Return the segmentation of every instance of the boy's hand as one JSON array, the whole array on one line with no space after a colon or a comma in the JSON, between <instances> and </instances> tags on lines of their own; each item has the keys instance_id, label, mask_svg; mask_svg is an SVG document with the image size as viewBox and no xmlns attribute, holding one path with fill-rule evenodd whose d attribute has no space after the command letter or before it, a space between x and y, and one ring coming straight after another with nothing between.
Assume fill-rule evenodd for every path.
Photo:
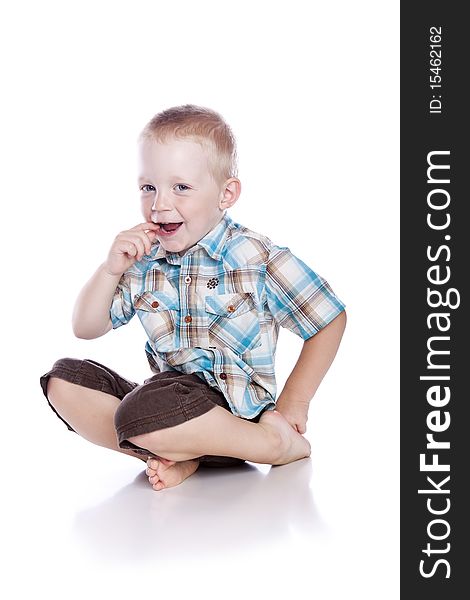
<instances>
[{"instance_id":1,"label":"boy's hand","mask_svg":"<svg viewBox=\"0 0 470 600\"><path fill-rule=\"evenodd\" d=\"M143 256L150 253L151 245L156 235L159 226L151 222L146 222L138 225L129 230L120 232L116 237L112 245L105 263L105 269L112 276L121 275L137 261L141 260Z\"/></svg>"},{"instance_id":2,"label":"boy's hand","mask_svg":"<svg viewBox=\"0 0 470 600\"><path fill-rule=\"evenodd\" d=\"M293 398L289 398L281 393L276 403L276 410L281 413L284 417L297 432L304 435L306 431L306 423L308 419L308 414L309 402L307 402Z\"/></svg>"}]
</instances>

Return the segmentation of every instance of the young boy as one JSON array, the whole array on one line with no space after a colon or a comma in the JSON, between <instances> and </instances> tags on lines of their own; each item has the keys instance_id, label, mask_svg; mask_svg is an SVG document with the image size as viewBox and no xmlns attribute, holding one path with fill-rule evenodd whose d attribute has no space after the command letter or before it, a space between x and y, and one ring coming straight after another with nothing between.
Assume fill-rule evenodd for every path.
<instances>
[{"instance_id":1,"label":"young boy","mask_svg":"<svg viewBox=\"0 0 470 600\"><path fill-rule=\"evenodd\" d=\"M145 221L117 235L107 257L79 294L73 313L74 335L90 340L126 323L137 313L148 336L145 350L154 375L139 386L92 360L60 359L41 379L41 386L51 407L72 431L99 445L147 460L146 472L154 490L178 485L201 465L239 464L246 460L278 466L310 456L310 444L304 437L309 403L336 354L346 322L344 306L325 281L291 253L288 248L275 245L268 238L234 222L225 211L236 203L242 188L236 172L236 151L232 131L217 112L201 107L186 104L160 112L146 125L139 138L141 210ZM274 363L279 326L286 327L304 339L301 355L277 400Z\"/></svg>"}]
</instances>

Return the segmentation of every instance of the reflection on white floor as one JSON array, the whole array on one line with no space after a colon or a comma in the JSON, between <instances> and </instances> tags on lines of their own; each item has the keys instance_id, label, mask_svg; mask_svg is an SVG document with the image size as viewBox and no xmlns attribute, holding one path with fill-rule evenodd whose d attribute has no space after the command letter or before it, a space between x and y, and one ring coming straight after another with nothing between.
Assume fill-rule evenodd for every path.
<instances>
[{"instance_id":1,"label":"reflection on white floor","mask_svg":"<svg viewBox=\"0 0 470 600\"><path fill-rule=\"evenodd\" d=\"M366 464L372 468L375 455L356 443L352 457L324 452L319 460L320 447L328 445L328 433L318 429L312 443L312 457L278 467L248 463L238 467L201 468L179 486L156 492L148 484L143 461L94 446L43 416L37 409L46 429L36 454L25 454L22 463L10 461L3 476L10 493L4 495L2 535L8 558L1 585L12 591L2 597L19 600L47 592L48 598L100 600L124 595L129 598L152 592L152 598L211 600L264 597L277 600L302 594L324 600L350 598L393 600L397 597L398 571L390 561L392 555L397 564L397 520L381 500L395 491L386 489L388 474L362 468ZM31 423L35 421L32 407Z\"/></svg>"},{"instance_id":2,"label":"reflection on white floor","mask_svg":"<svg viewBox=\"0 0 470 600\"><path fill-rule=\"evenodd\" d=\"M202 558L229 552L243 552L249 543L251 552L255 547L262 548L268 544L288 544L292 534L310 537L322 533L324 526L316 511L312 492L309 486L312 468L311 459L305 459L279 468L248 463L242 466L219 468L202 468L179 486L158 492L151 489L144 471L110 497L77 513L74 523L74 534L85 544L89 551L98 555L125 561L160 560L189 560L195 556Z\"/></svg>"}]
</instances>

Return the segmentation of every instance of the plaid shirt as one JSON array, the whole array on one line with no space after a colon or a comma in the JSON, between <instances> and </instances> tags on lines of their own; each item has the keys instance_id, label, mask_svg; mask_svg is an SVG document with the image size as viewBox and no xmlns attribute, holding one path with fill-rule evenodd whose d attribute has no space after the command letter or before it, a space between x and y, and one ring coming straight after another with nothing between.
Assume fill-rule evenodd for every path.
<instances>
[{"instance_id":1,"label":"plaid shirt","mask_svg":"<svg viewBox=\"0 0 470 600\"><path fill-rule=\"evenodd\" d=\"M266 237L236 223L225 213L220 222L203 238L182 256L165 250L158 242L152 245L151 252L123 274L116 290L110 311L113 329L125 324L137 313L148 336L145 350L153 372L175 369L187 373L194 373L222 392L234 415L252 419L264 408L275 408L276 390L274 362L279 326L287 328L306 341L336 317L345 308L325 280L292 254L288 248L275 245Z\"/></svg>"}]
</instances>

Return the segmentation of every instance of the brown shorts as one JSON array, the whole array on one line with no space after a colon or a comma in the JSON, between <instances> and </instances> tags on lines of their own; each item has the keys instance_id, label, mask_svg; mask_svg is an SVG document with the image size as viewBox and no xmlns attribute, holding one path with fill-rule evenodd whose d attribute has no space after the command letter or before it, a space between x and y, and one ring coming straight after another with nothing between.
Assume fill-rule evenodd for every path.
<instances>
[{"instance_id":1,"label":"brown shorts","mask_svg":"<svg viewBox=\"0 0 470 600\"><path fill-rule=\"evenodd\" d=\"M47 399L47 384L50 377L57 377L78 385L108 393L119 399L121 403L115 414L115 425L119 447L133 450L138 454L147 456L153 453L129 442L126 438L177 425L206 413L215 406L220 406L230 411L230 407L221 392L211 387L196 374L187 374L177 371L165 371L148 378L141 385L126 379L100 363L87 359L62 358L55 363L52 369L40 378L41 387ZM211 466L239 465L246 462L240 458L207 455L199 458L202 465ZM49 405L56 414L67 426L70 431L75 431L57 412L48 400ZM251 421L258 422L262 412Z\"/></svg>"}]
</instances>

